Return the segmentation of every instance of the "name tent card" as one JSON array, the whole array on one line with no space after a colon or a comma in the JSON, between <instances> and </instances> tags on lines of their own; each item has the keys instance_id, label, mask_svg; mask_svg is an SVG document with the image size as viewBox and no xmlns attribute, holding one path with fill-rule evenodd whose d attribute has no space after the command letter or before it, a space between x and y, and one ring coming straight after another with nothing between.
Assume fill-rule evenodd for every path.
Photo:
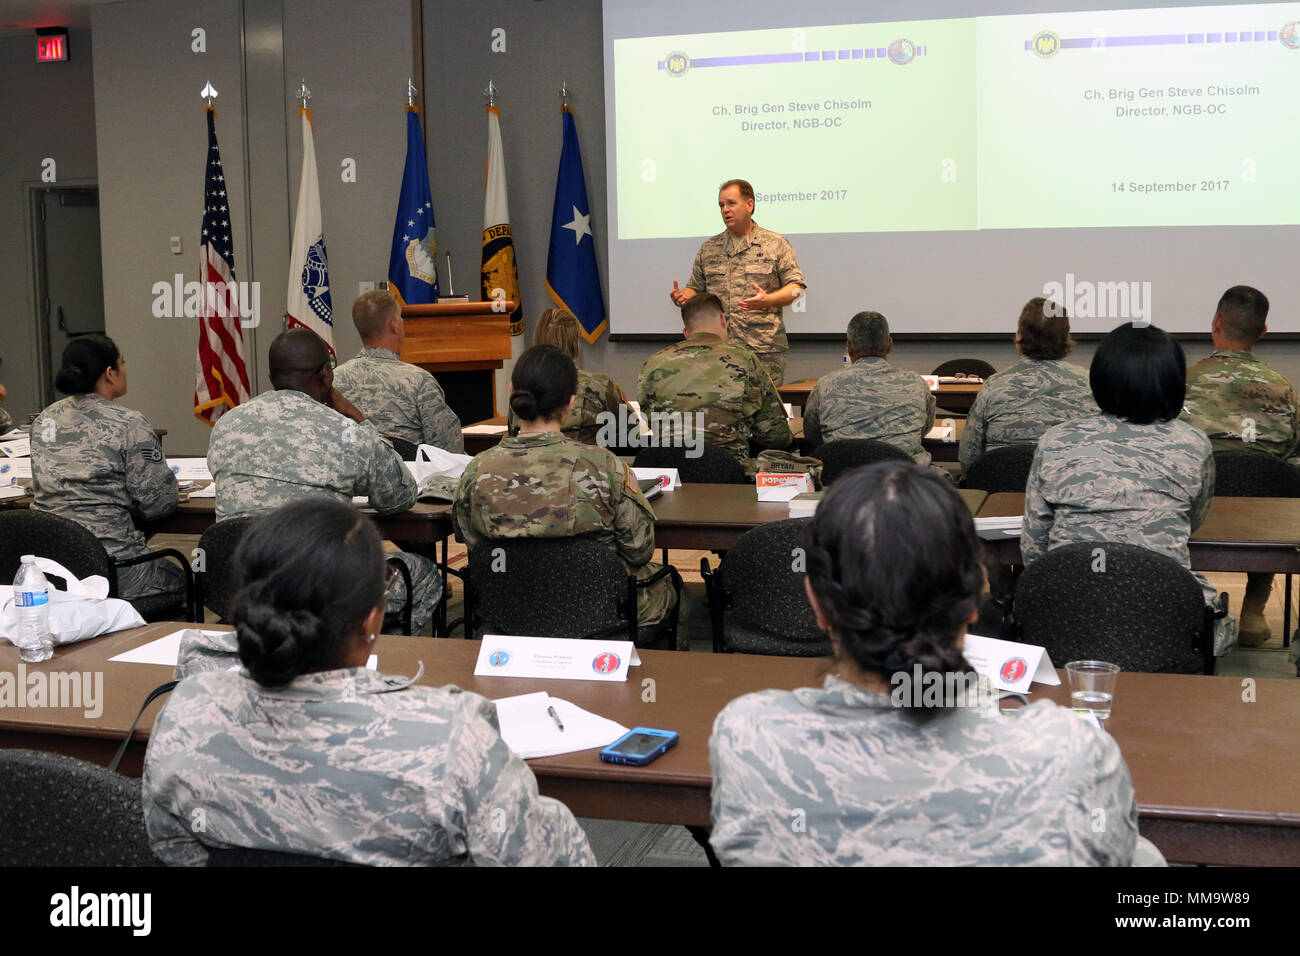
<instances>
[{"instance_id":1,"label":"name tent card","mask_svg":"<svg viewBox=\"0 0 1300 956\"><path fill-rule=\"evenodd\" d=\"M1031 682L1058 686L1061 681L1045 647L968 634L964 637L963 654L975 671L988 677L995 687L1018 693L1029 693Z\"/></svg>"},{"instance_id":2,"label":"name tent card","mask_svg":"<svg viewBox=\"0 0 1300 956\"><path fill-rule=\"evenodd\" d=\"M628 666L639 666L641 662L634 645L628 641L493 635L484 635L474 672L475 676L626 682Z\"/></svg>"}]
</instances>

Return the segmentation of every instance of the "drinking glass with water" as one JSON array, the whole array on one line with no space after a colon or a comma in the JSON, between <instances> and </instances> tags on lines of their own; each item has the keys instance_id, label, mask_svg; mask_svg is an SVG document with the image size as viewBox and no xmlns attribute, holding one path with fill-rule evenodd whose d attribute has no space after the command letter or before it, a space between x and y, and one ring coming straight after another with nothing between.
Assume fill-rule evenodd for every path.
<instances>
[{"instance_id":1,"label":"drinking glass with water","mask_svg":"<svg viewBox=\"0 0 1300 956\"><path fill-rule=\"evenodd\" d=\"M1088 711L1103 721L1110 717L1118 674L1120 670L1119 666L1108 662L1091 660L1067 662L1066 667L1071 694L1071 705L1075 710Z\"/></svg>"}]
</instances>

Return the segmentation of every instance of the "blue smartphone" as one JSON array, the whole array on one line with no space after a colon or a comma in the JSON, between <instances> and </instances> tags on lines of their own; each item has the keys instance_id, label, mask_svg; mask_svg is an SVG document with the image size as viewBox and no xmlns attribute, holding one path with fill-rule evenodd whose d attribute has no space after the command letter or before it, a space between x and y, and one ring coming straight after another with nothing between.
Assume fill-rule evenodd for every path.
<instances>
[{"instance_id":1,"label":"blue smartphone","mask_svg":"<svg viewBox=\"0 0 1300 956\"><path fill-rule=\"evenodd\" d=\"M675 745L679 739L678 732L644 727L636 727L600 752L600 760L607 762L637 766L643 766L649 764Z\"/></svg>"}]
</instances>

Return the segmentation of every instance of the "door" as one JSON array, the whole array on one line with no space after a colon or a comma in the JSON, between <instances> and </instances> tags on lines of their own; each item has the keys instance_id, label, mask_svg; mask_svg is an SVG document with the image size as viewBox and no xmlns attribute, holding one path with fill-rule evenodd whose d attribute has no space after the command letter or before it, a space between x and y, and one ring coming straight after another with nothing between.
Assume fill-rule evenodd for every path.
<instances>
[{"instance_id":1,"label":"door","mask_svg":"<svg viewBox=\"0 0 1300 956\"><path fill-rule=\"evenodd\" d=\"M45 405L59 397L53 386L66 344L77 336L93 333L103 333L105 329L97 187L57 187L37 191L34 197L37 253L37 312L44 327L40 333L45 346L44 379L41 383Z\"/></svg>"}]
</instances>

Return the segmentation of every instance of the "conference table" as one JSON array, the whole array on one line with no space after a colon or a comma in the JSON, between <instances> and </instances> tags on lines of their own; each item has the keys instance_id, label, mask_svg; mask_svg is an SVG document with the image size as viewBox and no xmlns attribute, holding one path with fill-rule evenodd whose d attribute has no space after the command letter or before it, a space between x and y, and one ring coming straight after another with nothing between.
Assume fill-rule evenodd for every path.
<instances>
[{"instance_id":1,"label":"conference table","mask_svg":"<svg viewBox=\"0 0 1300 956\"><path fill-rule=\"evenodd\" d=\"M1300 688L1293 680L1256 680L1254 703L1243 704L1240 678L1124 673L1119 676L1114 710L1106 728L1118 741L1133 778L1143 832L1171 861L1219 864L1300 865L1300 762L1294 760L1294 729L1300 722ZM479 642L382 635L375 644L380 672L408 676L424 663L423 685L454 684L492 699L543 690L626 725L666 727L681 734L680 744L646 768L604 764L593 750L529 761L543 794L561 799L577 816L699 826L710 825L709 736L715 715L735 696L767 688L788 689L819 684L826 660L643 650L626 683L474 677ZM5 707L0 710L0 747L50 750L107 765L149 690L171 678L170 666L109 662L109 658L187 626L162 622L57 649L51 662L27 666L24 673L103 674L102 713L87 718L84 707ZM155 702L143 718L120 769L131 776L141 774L145 744L161 702ZM0 674L19 675L16 648L0 646ZM1036 684L1030 697L1067 702L1067 689Z\"/></svg>"},{"instance_id":2,"label":"conference table","mask_svg":"<svg viewBox=\"0 0 1300 956\"><path fill-rule=\"evenodd\" d=\"M1300 573L1300 499L1279 498L1214 497L1206 520L1190 537L1189 548L1192 568L1197 571ZM977 512L977 517L1010 517L1023 514L1025 494L1021 493L996 493L988 496ZM985 540L986 548L1003 564L1021 564L1019 536L999 535L993 541L991 533Z\"/></svg>"},{"instance_id":3,"label":"conference table","mask_svg":"<svg viewBox=\"0 0 1300 956\"><path fill-rule=\"evenodd\" d=\"M936 425L950 424L954 430L950 438L937 438L923 437L922 446L930 453L933 460L939 462L957 462L960 442L967 419L936 416ZM497 445L505 432L488 432L487 429L495 429L507 425L507 417L502 414L466 427L472 431L463 430L464 445L466 454L477 455ZM792 433L805 452L813 450L804 440L802 418L794 418L789 420Z\"/></svg>"},{"instance_id":4,"label":"conference table","mask_svg":"<svg viewBox=\"0 0 1300 956\"><path fill-rule=\"evenodd\" d=\"M964 414L969 411L981 387L981 383L965 384L945 383L932 390L939 408ZM801 410L806 407L809 396L818 382L817 377L784 384L776 388L783 402L796 406Z\"/></svg>"}]
</instances>

